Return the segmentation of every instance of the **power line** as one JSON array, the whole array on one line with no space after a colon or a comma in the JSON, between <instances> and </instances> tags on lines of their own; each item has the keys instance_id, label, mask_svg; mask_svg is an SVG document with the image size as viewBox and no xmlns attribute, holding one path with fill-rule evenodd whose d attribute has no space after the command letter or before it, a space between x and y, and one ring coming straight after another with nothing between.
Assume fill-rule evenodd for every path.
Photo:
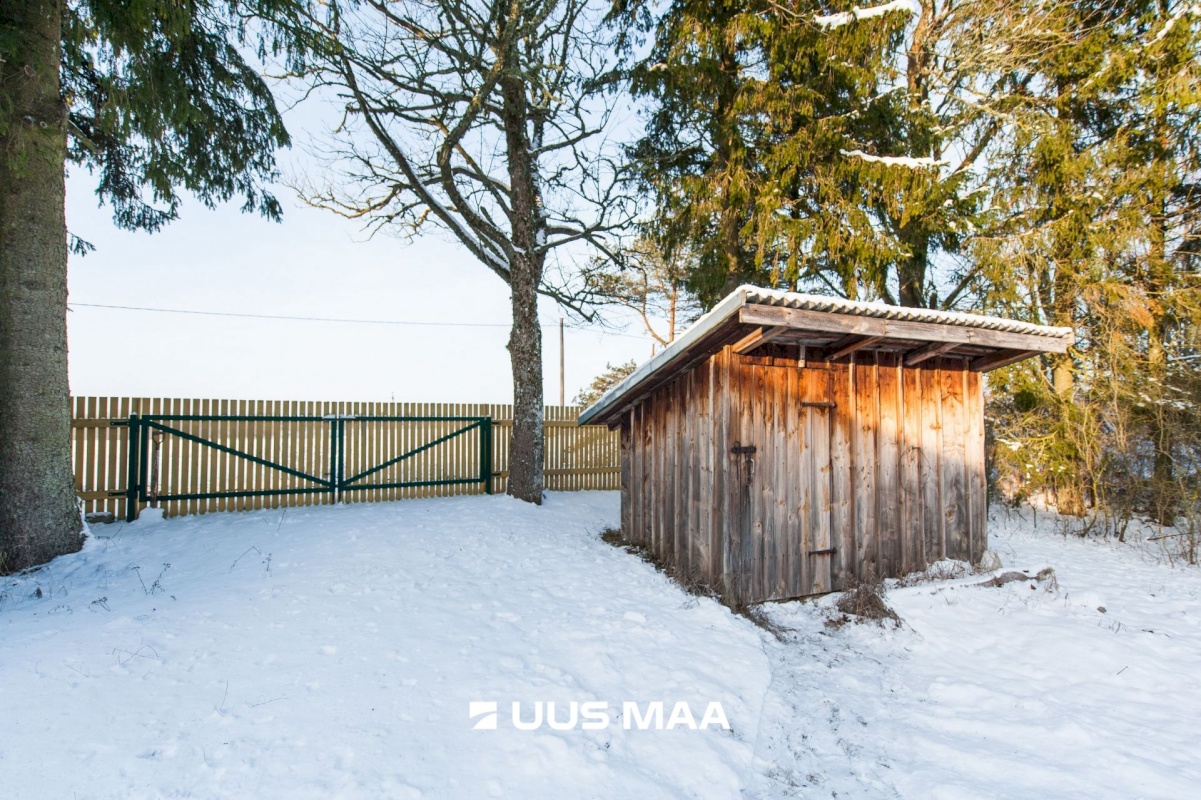
<instances>
[{"instance_id":1,"label":"power line","mask_svg":"<svg viewBox=\"0 0 1201 800\"><path fill-rule=\"evenodd\" d=\"M317 317L195 310L160 308L72 302L69 306L118 310L169 313L191 315L280 320L340 323L422 326L490 327L509 328L510 324L387 320Z\"/></svg>"},{"instance_id":2,"label":"power line","mask_svg":"<svg viewBox=\"0 0 1201 800\"><path fill-rule=\"evenodd\" d=\"M332 323L440 327L511 328L511 323L482 323L443 321L418 321L339 318L230 312L133 306L108 304L70 302L67 307L94 308L116 310L237 318ZM646 339L651 337L599 330L595 332L603 336L616 336L625 338ZM550 328L554 325L540 325L545 328Z\"/></svg>"}]
</instances>

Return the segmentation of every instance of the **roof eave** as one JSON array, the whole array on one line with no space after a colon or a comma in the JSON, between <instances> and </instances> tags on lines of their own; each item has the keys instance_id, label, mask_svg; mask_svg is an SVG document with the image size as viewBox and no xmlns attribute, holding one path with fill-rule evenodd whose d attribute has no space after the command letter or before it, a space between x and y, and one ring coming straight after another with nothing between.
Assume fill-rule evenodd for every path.
<instances>
[{"instance_id":1,"label":"roof eave","mask_svg":"<svg viewBox=\"0 0 1201 800\"><path fill-rule=\"evenodd\" d=\"M597 424L609 424L611 413L621 406L623 398L635 390L661 368L686 354L689 347L736 313L745 305L746 287L739 287L710 310L660 352L642 365L629 376L606 392L600 399L579 415L578 425Z\"/></svg>"},{"instance_id":2,"label":"roof eave","mask_svg":"<svg viewBox=\"0 0 1201 800\"><path fill-rule=\"evenodd\" d=\"M600 399L580 415L578 424L615 424L619 415L640 393L641 388L659 372L688 358L690 349L729 319L736 316L750 325L789 325L792 317L818 314L853 321L853 327L846 328L848 333L855 331L885 333L890 329L917 326L956 330L955 338L965 344L990 335L984 325L949 324L943 321L893 320L881 316L850 313L833 309L817 311L753 302L747 296L754 291L756 302L765 294L775 293L750 286L741 286L725 298L668 346L603 395ZM1069 329L1028 326L1038 329L1037 333L1002 332L990 334L1006 343L998 345L996 367L1046 352L1065 352L1074 342L1074 333ZM981 316L980 323L1009 322L1001 319ZM832 300L846 305L861 306L866 304ZM946 341L938 337L930 337L928 341ZM794 325L799 329L807 329L805 325Z\"/></svg>"}]
</instances>

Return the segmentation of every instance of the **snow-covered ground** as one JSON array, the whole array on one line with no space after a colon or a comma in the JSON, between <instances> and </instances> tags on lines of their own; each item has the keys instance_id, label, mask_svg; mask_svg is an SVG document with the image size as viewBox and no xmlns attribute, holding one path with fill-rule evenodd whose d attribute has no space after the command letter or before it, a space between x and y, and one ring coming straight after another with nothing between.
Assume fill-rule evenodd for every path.
<instances>
[{"instance_id":1,"label":"snow-covered ground","mask_svg":"<svg viewBox=\"0 0 1201 800\"><path fill-rule=\"evenodd\" d=\"M781 641L712 601L689 597L644 562L599 540L598 531L617 522L616 493L553 494L540 510L500 496L219 515L97 527L83 552L0 584L0 789L4 797L470 798L1001 797L1201 797L1201 573L1165 567L1136 547L1058 537L1050 520L997 516L991 540L1007 565L1055 567L1058 587L1020 582L993 589L955 580L894 589L888 599L906 621L900 630L861 625L827 628L830 601L773 605L769 617L789 629ZM720 702L729 726L626 729L625 701L647 710L654 701L688 704L698 724L710 702ZM562 723L572 702L606 703L609 725L518 730L508 717L515 700L530 721L537 702L555 702ZM497 702L497 730L473 730L470 702Z\"/></svg>"},{"instance_id":2,"label":"snow-covered ground","mask_svg":"<svg viewBox=\"0 0 1201 800\"><path fill-rule=\"evenodd\" d=\"M773 610L773 620L792 629L783 645L768 647L774 676L755 753L767 777L755 786L761 796L964 798L1201 798L1201 571L1158 564L1151 548L1062 536L1054 516L1001 510L990 519L990 545L1008 566L1055 569L1055 582L1020 581L997 588L979 586L980 578L892 589L887 600L906 622L900 631L851 624L831 633L812 604L790 603Z\"/></svg>"}]
</instances>

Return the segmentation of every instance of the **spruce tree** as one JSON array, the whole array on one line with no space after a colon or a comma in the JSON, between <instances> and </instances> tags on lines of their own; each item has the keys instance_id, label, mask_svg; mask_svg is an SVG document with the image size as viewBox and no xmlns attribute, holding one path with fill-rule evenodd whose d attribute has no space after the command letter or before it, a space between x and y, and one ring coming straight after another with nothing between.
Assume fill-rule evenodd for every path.
<instances>
[{"instance_id":1,"label":"spruce tree","mask_svg":"<svg viewBox=\"0 0 1201 800\"><path fill-rule=\"evenodd\" d=\"M1197 279L1198 254L1201 250L1201 47L1201 12L1188 3L1154 2L1131 21L1129 65L1122 71L1129 76L1120 129L1108 153L1108 165L1116 179L1112 196L1121 200L1113 233L1120 237L1120 273L1126 284L1137 288L1145 310L1135 335L1146 343L1140 360L1147 366L1134 381L1146 401L1138 405L1153 451L1148 511L1162 524L1173 524L1180 508L1181 493L1175 462L1185 460L1186 432L1196 430L1201 419L1197 408L1184 400L1196 364L1192 356L1197 325L1201 320L1201 283Z\"/></svg>"},{"instance_id":2,"label":"spruce tree","mask_svg":"<svg viewBox=\"0 0 1201 800\"><path fill-rule=\"evenodd\" d=\"M815 3L745 5L671 4L657 22L655 49L635 73L634 90L654 101L646 138L637 152L656 196L662 228L704 254L694 285L706 304L714 301L736 280L804 287L909 305L951 306L962 300L977 275L957 257L983 225L983 168L1015 100L1031 77L1027 65L1051 35L1021 20L1038 9L1000 1L961 5L916 0L870 8L829 9Z\"/></svg>"},{"instance_id":3,"label":"spruce tree","mask_svg":"<svg viewBox=\"0 0 1201 800\"><path fill-rule=\"evenodd\" d=\"M992 176L999 222L991 238L977 242L976 252L987 287L985 305L1006 314L1077 329L1077 347L1069 354L1041 359L994 375L994 394L1018 398L997 421L1012 432L1026 430L1022 446L1012 450L1014 463L1032 465L1030 484L1050 491L1061 511L1082 514L1087 504L1147 511L1164 524L1174 518L1185 492L1178 466L1196 478L1196 382L1193 362L1199 306L1195 276L1201 197L1198 192L1198 30L1188 5L1152 3L1066 3L1059 8L1065 24L1061 45L1045 52L1037 65L1039 80L1032 85Z\"/></svg>"},{"instance_id":4,"label":"spruce tree","mask_svg":"<svg viewBox=\"0 0 1201 800\"><path fill-rule=\"evenodd\" d=\"M193 2L93 0L0 0L0 573L22 569L79 548L81 527L71 470L66 328L68 230L64 210L66 165L78 165L96 174L99 200L111 205L117 226L154 231L177 216L181 189L210 205L240 196L245 210L277 218L280 205L265 187L274 175L274 151L289 140L267 84L243 56L240 46L258 46L261 54L297 56L304 51L304 30L291 25L292 0L197 0ZM77 253L90 246L73 238Z\"/></svg>"}]
</instances>

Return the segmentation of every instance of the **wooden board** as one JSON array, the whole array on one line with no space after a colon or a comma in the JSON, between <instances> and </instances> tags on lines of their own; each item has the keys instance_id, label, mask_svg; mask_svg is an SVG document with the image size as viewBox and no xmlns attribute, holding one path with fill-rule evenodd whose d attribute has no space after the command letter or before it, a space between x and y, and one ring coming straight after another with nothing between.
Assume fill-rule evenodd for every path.
<instances>
[{"instance_id":1,"label":"wooden board","mask_svg":"<svg viewBox=\"0 0 1201 800\"><path fill-rule=\"evenodd\" d=\"M941 374L933 364L920 369L920 383L922 395L921 424L922 451L920 469L920 479L923 508L923 541L924 561L928 563L938 560L945 551L944 520L941 498L942 426L942 387Z\"/></svg>"},{"instance_id":2,"label":"wooden board","mask_svg":"<svg viewBox=\"0 0 1201 800\"><path fill-rule=\"evenodd\" d=\"M853 526L857 542L856 551L855 577L861 580L872 580L880 576L877 543L878 530L877 519L877 489L876 466L877 459L878 403L876 365L871 353L864 356L857 354L853 357L854 385L854 421L852 428L851 452L853 461Z\"/></svg>"},{"instance_id":3,"label":"wooden board","mask_svg":"<svg viewBox=\"0 0 1201 800\"><path fill-rule=\"evenodd\" d=\"M854 392L854 369L849 365L836 365L830 369L831 396L836 405L831 411L830 472L832 545L834 549L832 587L836 589L848 586L853 580L857 558L854 510L854 470L853 449L855 439L853 433L855 406L853 402Z\"/></svg>"},{"instance_id":4,"label":"wooden board","mask_svg":"<svg viewBox=\"0 0 1201 800\"><path fill-rule=\"evenodd\" d=\"M969 510L969 553L971 563L976 563L987 546L987 497L984 418L982 379L978 371L964 370L967 431L965 437Z\"/></svg>"},{"instance_id":5,"label":"wooden board","mask_svg":"<svg viewBox=\"0 0 1201 800\"><path fill-rule=\"evenodd\" d=\"M942 361L942 409L943 423L941 477L940 485L944 520L946 557L962 560L971 560L968 533L967 472L965 437L966 433L964 399L963 367Z\"/></svg>"},{"instance_id":6,"label":"wooden board","mask_svg":"<svg viewBox=\"0 0 1201 800\"><path fill-rule=\"evenodd\" d=\"M72 397L71 454L78 492L84 495L86 513L108 511L124 518L124 496L110 497L109 492L125 492L128 482L129 427L111 425L112 420L127 420L129 414L299 416L320 416L337 413L377 416L494 416L494 435L494 488L504 491L512 408L485 404L346 403L302 401L214 400L199 398L142 398ZM617 489L621 486L620 435L601 426L577 426L578 407L546 409L546 483L548 490ZM160 495L233 491L267 491L311 485L281 471L166 433L161 444ZM329 424L324 422L183 420L167 422L171 427L322 478L329 472ZM364 469L461 427L461 423L346 422L347 474ZM373 476L372 482L478 477L481 434L472 430ZM161 505L169 516L235 509L257 509L330 502L329 492L299 495L270 495L231 499L164 501ZM414 497L483 493L480 482L439 486L345 492L345 502L369 502ZM148 433L146 453L153 453L152 440Z\"/></svg>"},{"instance_id":7,"label":"wooden board","mask_svg":"<svg viewBox=\"0 0 1201 800\"><path fill-rule=\"evenodd\" d=\"M901 573L907 574L925 567L922 492L921 478L922 438L921 412L922 408L920 371L911 368L901 370L900 400L902 411L901 431L900 476L902 550L901 555Z\"/></svg>"},{"instance_id":8,"label":"wooden board","mask_svg":"<svg viewBox=\"0 0 1201 800\"><path fill-rule=\"evenodd\" d=\"M877 431L877 547L879 576L890 576L902 574L902 507L900 477L900 455L901 385L898 355L890 353L879 353L877 357L878 426Z\"/></svg>"}]
</instances>

